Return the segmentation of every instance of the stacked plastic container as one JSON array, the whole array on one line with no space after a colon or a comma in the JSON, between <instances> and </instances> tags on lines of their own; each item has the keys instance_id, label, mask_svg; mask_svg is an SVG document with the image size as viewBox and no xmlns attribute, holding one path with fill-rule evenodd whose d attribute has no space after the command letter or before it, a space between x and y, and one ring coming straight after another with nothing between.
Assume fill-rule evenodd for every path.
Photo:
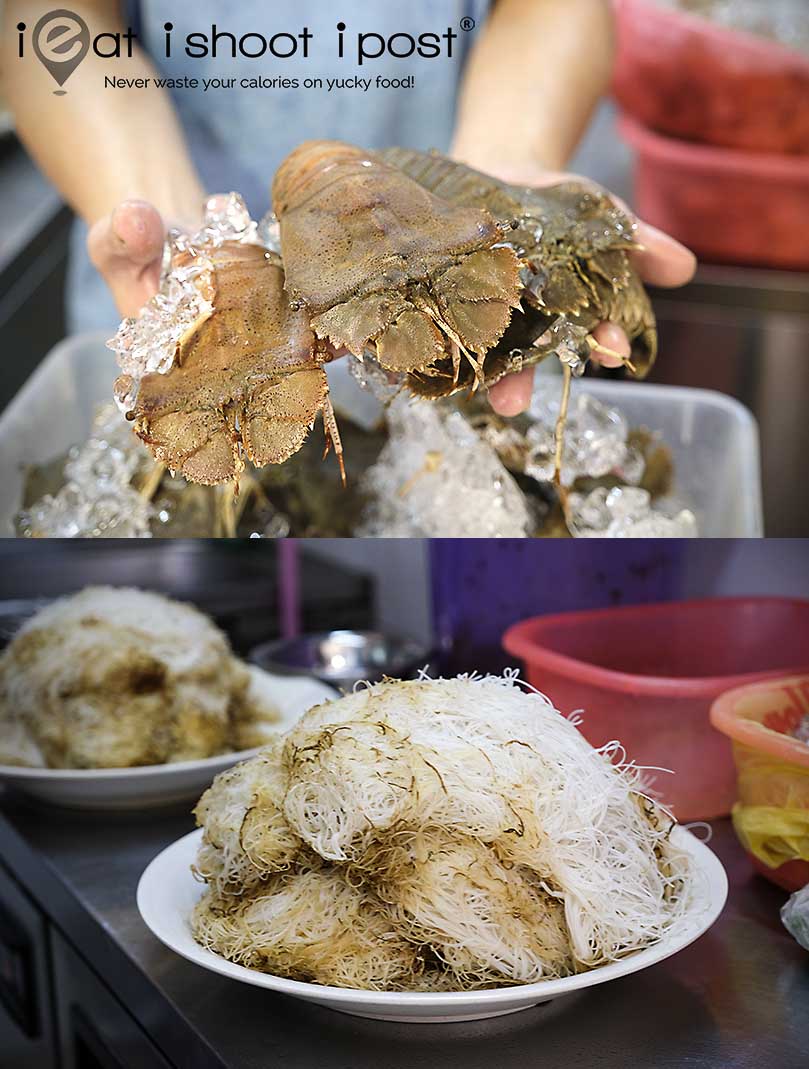
<instances>
[{"instance_id":1,"label":"stacked plastic container","mask_svg":"<svg viewBox=\"0 0 809 1069\"><path fill-rule=\"evenodd\" d=\"M809 56L767 39L724 27L681 11L662 0L613 0L619 36L612 90L624 113L620 132L636 152L635 205L641 217L674 235L707 261L809 270Z\"/></svg>"}]
</instances>

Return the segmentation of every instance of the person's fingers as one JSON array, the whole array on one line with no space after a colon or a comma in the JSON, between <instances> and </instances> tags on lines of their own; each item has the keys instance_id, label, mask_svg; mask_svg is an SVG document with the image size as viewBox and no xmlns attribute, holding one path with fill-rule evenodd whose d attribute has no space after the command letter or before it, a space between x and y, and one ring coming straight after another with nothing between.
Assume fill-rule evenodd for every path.
<instances>
[{"instance_id":1,"label":"person's fingers","mask_svg":"<svg viewBox=\"0 0 809 1069\"><path fill-rule=\"evenodd\" d=\"M165 229L162 217L155 207L147 202L137 201L125 201L112 213L111 222L112 239L116 249L124 252L127 258L137 265L146 266L162 253Z\"/></svg>"},{"instance_id":2,"label":"person's fingers","mask_svg":"<svg viewBox=\"0 0 809 1069\"><path fill-rule=\"evenodd\" d=\"M529 368L506 377L489 389L489 397L492 407L498 414L508 417L515 416L526 410L530 403L533 388L534 368ZM596 327L593 333L594 339L610 353L597 350L593 351L593 359L607 367L620 367L623 363L622 357L630 357L631 347L628 337L621 327L611 322L603 322Z\"/></svg>"},{"instance_id":3,"label":"person's fingers","mask_svg":"<svg viewBox=\"0 0 809 1069\"><path fill-rule=\"evenodd\" d=\"M593 360L608 368L613 368L622 366L624 362L620 357L629 357L631 353L631 347L628 337L622 328L613 322L601 322L593 332L593 338L610 353L595 349L592 354Z\"/></svg>"},{"instance_id":4,"label":"person's fingers","mask_svg":"<svg viewBox=\"0 0 809 1069\"><path fill-rule=\"evenodd\" d=\"M642 248L632 254L635 263L643 279L652 285L664 287L676 287L687 284L693 277L697 266L696 257L688 248L672 237L648 223L639 220L635 234L636 240Z\"/></svg>"},{"instance_id":5,"label":"person's fingers","mask_svg":"<svg viewBox=\"0 0 809 1069\"><path fill-rule=\"evenodd\" d=\"M158 289L165 228L162 218L153 205L140 201L125 201L110 214L93 225L88 236L88 249L91 260L109 285L121 313L125 316L135 316L144 304Z\"/></svg>"},{"instance_id":6,"label":"person's fingers","mask_svg":"<svg viewBox=\"0 0 809 1069\"><path fill-rule=\"evenodd\" d=\"M607 194L618 208L638 224L635 234L638 244L643 247L631 255L643 279L650 284L663 287L678 287L690 281L694 274L697 266L696 258L691 251L675 239L653 226L638 219L624 200L588 178L564 172L509 173L501 167L497 169L497 177L505 181L541 188L548 185L572 181L593 191Z\"/></svg>"},{"instance_id":7,"label":"person's fingers","mask_svg":"<svg viewBox=\"0 0 809 1069\"><path fill-rule=\"evenodd\" d=\"M529 405L532 393L534 372L534 368L529 368L522 371L509 375L490 388L488 392L491 405L498 414L508 417L517 415L524 411Z\"/></svg>"}]
</instances>

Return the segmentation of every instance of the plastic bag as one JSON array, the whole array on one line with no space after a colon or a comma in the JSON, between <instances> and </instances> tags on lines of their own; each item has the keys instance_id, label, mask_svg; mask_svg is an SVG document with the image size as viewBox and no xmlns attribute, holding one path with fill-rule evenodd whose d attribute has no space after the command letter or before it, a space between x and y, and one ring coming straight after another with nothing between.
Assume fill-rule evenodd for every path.
<instances>
[{"instance_id":1,"label":"plastic bag","mask_svg":"<svg viewBox=\"0 0 809 1069\"><path fill-rule=\"evenodd\" d=\"M781 917L784 926L802 947L809 950L809 884L802 889L793 894L782 908Z\"/></svg>"},{"instance_id":2,"label":"plastic bag","mask_svg":"<svg viewBox=\"0 0 809 1069\"><path fill-rule=\"evenodd\" d=\"M809 809L768 806L747 806L737 803L732 812L734 827L743 847L770 868L774 869L789 861L798 860L809 861Z\"/></svg>"}]
</instances>

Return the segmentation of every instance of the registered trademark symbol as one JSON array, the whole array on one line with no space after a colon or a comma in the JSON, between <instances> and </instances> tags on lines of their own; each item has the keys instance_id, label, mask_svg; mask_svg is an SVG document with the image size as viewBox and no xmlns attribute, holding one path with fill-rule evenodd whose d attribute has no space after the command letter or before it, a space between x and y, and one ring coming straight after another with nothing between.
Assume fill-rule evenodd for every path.
<instances>
[{"instance_id":1,"label":"registered trademark symbol","mask_svg":"<svg viewBox=\"0 0 809 1069\"><path fill-rule=\"evenodd\" d=\"M460 20L460 27L462 30L467 32L472 30L475 26L475 22L474 18L470 17L465 17Z\"/></svg>"}]
</instances>

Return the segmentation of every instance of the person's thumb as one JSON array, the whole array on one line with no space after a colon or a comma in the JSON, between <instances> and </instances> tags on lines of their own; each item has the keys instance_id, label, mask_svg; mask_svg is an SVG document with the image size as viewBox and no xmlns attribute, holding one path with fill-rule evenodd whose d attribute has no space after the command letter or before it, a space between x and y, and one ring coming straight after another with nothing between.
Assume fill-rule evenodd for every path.
<instances>
[{"instance_id":1,"label":"person's thumb","mask_svg":"<svg viewBox=\"0 0 809 1069\"><path fill-rule=\"evenodd\" d=\"M158 211L150 204L144 201L130 200L121 203L111 214L98 221L91 227L88 237L88 251L92 262L107 282L122 315L134 317L158 289L165 232L165 225Z\"/></svg>"}]
</instances>

